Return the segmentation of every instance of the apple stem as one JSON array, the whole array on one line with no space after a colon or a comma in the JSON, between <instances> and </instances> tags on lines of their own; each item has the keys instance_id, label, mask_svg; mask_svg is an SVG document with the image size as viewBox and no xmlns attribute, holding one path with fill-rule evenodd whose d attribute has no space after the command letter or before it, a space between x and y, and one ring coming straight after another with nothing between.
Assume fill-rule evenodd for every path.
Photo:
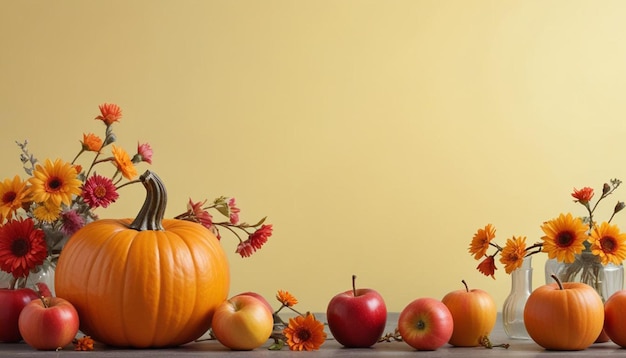
<instances>
[{"instance_id":1,"label":"apple stem","mask_svg":"<svg viewBox=\"0 0 626 358\"><path fill-rule=\"evenodd\" d=\"M560 280L557 275L553 274L550 276L556 281L558 285L560 290L563 290L564 288L561 281Z\"/></svg>"},{"instance_id":2,"label":"apple stem","mask_svg":"<svg viewBox=\"0 0 626 358\"><path fill-rule=\"evenodd\" d=\"M49 304L48 299L47 301L43 295L39 295L39 299L41 300L43 305L45 308L49 308Z\"/></svg>"},{"instance_id":3,"label":"apple stem","mask_svg":"<svg viewBox=\"0 0 626 358\"><path fill-rule=\"evenodd\" d=\"M467 284L465 280L462 280L463 285L465 286L466 292L469 292L469 289Z\"/></svg>"},{"instance_id":4,"label":"apple stem","mask_svg":"<svg viewBox=\"0 0 626 358\"><path fill-rule=\"evenodd\" d=\"M356 275L353 274L352 277L352 284L353 294L356 298L357 295L356 288L355 280L356 282Z\"/></svg>"}]
</instances>

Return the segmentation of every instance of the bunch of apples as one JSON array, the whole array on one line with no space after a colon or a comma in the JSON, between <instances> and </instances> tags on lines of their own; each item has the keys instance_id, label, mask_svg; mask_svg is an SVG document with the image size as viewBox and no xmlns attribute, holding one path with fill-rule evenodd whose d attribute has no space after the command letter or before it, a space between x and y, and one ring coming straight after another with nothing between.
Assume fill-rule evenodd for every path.
<instances>
[{"instance_id":1,"label":"bunch of apples","mask_svg":"<svg viewBox=\"0 0 626 358\"><path fill-rule=\"evenodd\" d=\"M440 300L428 297L418 298L409 303L401 312L398 319L398 331L403 341L417 350L435 350L447 343L455 346L470 347L480 345L483 338L489 335L495 325L497 313L495 302L487 292L479 289L469 289L463 280L465 288L450 292ZM334 338L345 347L361 348L370 347L379 341L386 326L387 312L383 298L376 290L365 288L355 289L355 276L353 276L353 289L338 294L331 299L327 308L327 319L329 328Z\"/></svg>"},{"instance_id":2,"label":"bunch of apples","mask_svg":"<svg viewBox=\"0 0 626 358\"><path fill-rule=\"evenodd\" d=\"M53 297L45 284L38 283L38 292L30 288L14 289L0 289L0 304L3 308L0 312L0 342L17 342L23 339L28 344L38 350L55 350L69 345L75 337L79 328L79 316L73 305L65 299L58 297Z\"/></svg>"}]
</instances>

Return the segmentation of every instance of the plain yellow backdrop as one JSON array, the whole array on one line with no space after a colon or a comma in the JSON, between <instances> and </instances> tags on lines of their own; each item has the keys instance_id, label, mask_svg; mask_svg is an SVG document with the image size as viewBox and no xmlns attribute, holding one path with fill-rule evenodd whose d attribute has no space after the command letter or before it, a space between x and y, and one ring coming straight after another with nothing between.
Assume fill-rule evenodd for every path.
<instances>
[{"instance_id":1,"label":"plain yellow backdrop","mask_svg":"<svg viewBox=\"0 0 626 358\"><path fill-rule=\"evenodd\" d=\"M300 300L299 310L324 311L331 296L350 288L350 276L356 273L358 286L378 289L391 311L398 311L416 297L442 298L447 292L461 288L461 280L490 292L500 307L510 289L510 280L501 266L494 279L480 275L467 249L474 232L488 223L495 224L500 245L513 236L526 236L528 244L541 239L540 224L562 212L586 214L570 195L574 187L592 186L598 191L606 180L626 177L625 135L626 131L626 3L622 1L372 1L368 0L312 1L0 1L0 179L23 173L15 140L29 139L32 152L40 159L60 157L71 161L85 132L102 133L103 125L94 119L102 102L121 105L125 116L114 127L120 145L133 153L137 142L148 142L155 148L152 169L160 175L168 188L170 217L185 210L188 198L236 197L244 221L253 222L266 214L275 231L267 245L246 260L235 255L236 239L224 231L222 241L232 267L232 294L255 290L271 299L277 290L288 290ZM122 188L120 201L98 214L102 217L135 216L144 198L141 185ZM626 187L608 199L596 218L605 220L616 201L626 199ZM545 253L533 257L535 287L542 284ZM613 222L626 225L623 213Z\"/></svg>"}]
</instances>

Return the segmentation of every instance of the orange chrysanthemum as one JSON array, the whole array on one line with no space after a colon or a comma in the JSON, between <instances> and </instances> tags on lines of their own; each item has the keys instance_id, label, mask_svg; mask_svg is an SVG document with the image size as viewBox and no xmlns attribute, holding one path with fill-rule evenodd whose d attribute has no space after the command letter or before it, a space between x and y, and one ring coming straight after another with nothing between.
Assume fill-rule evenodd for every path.
<instances>
[{"instance_id":1,"label":"orange chrysanthemum","mask_svg":"<svg viewBox=\"0 0 626 358\"><path fill-rule=\"evenodd\" d=\"M597 224L592 231L591 236L591 249L593 254L599 257L603 265L610 263L618 265L622 263L626 258L626 234L621 233L617 225L612 225L607 222L603 222L598 228Z\"/></svg>"},{"instance_id":2,"label":"orange chrysanthemum","mask_svg":"<svg viewBox=\"0 0 626 358\"><path fill-rule=\"evenodd\" d=\"M90 134L83 134L83 141L81 142L84 150L96 152L99 152L102 147L103 143L102 139L96 135L92 133L88 133Z\"/></svg>"},{"instance_id":3,"label":"orange chrysanthemum","mask_svg":"<svg viewBox=\"0 0 626 358\"><path fill-rule=\"evenodd\" d=\"M2 182L0 182L0 221L5 219L10 220L16 211L21 208L24 202L27 202L28 191L27 182L22 181L20 177L16 175L13 179L6 179Z\"/></svg>"},{"instance_id":4,"label":"orange chrysanthemum","mask_svg":"<svg viewBox=\"0 0 626 358\"><path fill-rule=\"evenodd\" d=\"M503 249L501 254L500 261L505 266L505 270L507 274L509 274L518 268L522 266L525 255L526 243L526 237L513 237L510 239L508 239Z\"/></svg>"},{"instance_id":5,"label":"orange chrysanthemum","mask_svg":"<svg viewBox=\"0 0 626 358\"><path fill-rule=\"evenodd\" d=\"M122 112L119 106L115 104L105 103L99 106L101 114L95 118L101 120L108 126L115 122L119 121L122 116Z\"/></svg>"},{"instance_id":6,"label":"orange chrysanthemum","mask_svg":"<svg viewBox=\"0 0 626 358\"><path fill-rule=\"evenodd\" d=\"M50 202L56 206L60 206L61 204L70 205L72 200L72 195L79 195L81 191L80 187L83 183L78 179L76 169L70 164L59 159L52 162L47 158L44 165L37 165L30 180L32 199L36 202Z\"/></svg>"},{"instance_id":7,"label":"orange chrysanthemum","mask_svg":"<svg viewBox=\"0 0 626 358\"><path fill-rule=\"evenodd\" d=\"M130 180L137 176L137 171L127 152L122 148L112 145L112 151L114 159L114 163L117 168L122 174L126 178Z\"/></svg>"},{"instance_id":8,"label":"orange chrysanthemum","mask_svg":"<svg viewBox=\"0 0 626 358\"><path fill-rule=\"evenodd\" d=\"M495 278L495 271L496 269L494 256L487 256L477 267L478 271L485 275L486 276L491 276L494 280Z\"/></svg>"},{"instance_id":9,"label":"orange chrysanthemum","mask_svg":"<svg viewBox=\"0 0 626 358\"><path fill-rule=\"evenodd\" d=\"M73 343L75 347L75 351L93 351L94 349L94 343L93 339L89 336L83 336L82 338L74 339Z\"/></svg>"},{"instance_id":10,"label":"orange chrysanthemum","mask_svg":"<svg viewBox=\"0 0 626 358\"><path fill-rule=\"evenodd\" d=\"M588 226L582 222L581 218L574 218L570 212L566 215L562 214L559 217L544 223L541 228L546 235L542 237L543 243L542 251L547 253L549 258L555 258L561 262L570 263L574 262L576 254L580 254L585 248L584 243L587 239Z\"/></svg>"},{"instance_id":11,"label":"orange chrysanthemum","mask_svg":"<svg viewBox=\"0 0 626 358\"><path fill-rule=\"evenodd\" d=\"M290 318L288 326L282 331L285 336L290 350L295 351L309 351L318 350L319 348L325 341L327 336L324 330L324 324L316 319L313 314L308 313L304 316L297 316L294 318Z\"/></svg>"},{"instance_id":12,"label":"orange chrysanthemum","mask_svg":"<svg viewBox=\"0 0 626 358\"><path fill-rule=\"evenodd\" d=\"M51 223L59 218L61 214L61 207L57 206L50 202L44 202L36 207L33 211L33 215L38 221Z\"/></svg>"},{"instance_id":13,"label":"orange chrysanthemum","mask_svg":"<svg viewBox=\"0 0 626 358\"><path fill-rule=\"evenodd\" d=\"M486 253L490 245L491 240L495 237L495 228L491 224L487 224L484 229L479 229L475 235L474 235L468 251L473 255L476 260L482 258Z\"/></svg>"},{"instance_id":14,"label":"orange chrysanthemum","mask_svg":"<svg viewBox=\"0 0 626 358\"><path fill-rule=\"evenodd\" d=\"M295 306L298 302L298 300L291 294L287 291L279 290L277 293L276 297L279 302L285 306L290 307Z\"/></svg>"}]
</instances>

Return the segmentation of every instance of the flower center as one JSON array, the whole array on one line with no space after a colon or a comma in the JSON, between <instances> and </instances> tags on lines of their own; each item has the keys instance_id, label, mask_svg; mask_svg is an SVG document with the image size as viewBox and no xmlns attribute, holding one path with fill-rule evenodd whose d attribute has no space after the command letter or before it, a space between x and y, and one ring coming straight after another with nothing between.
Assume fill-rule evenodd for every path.
<instances>
[{"instance_id":1,"label":"flower center","mask_svg":"<svg viewBox=\"0 0 626 358\"><path fill-rule=\"evenodd\" d=\"M573 242L574 236L570 231L563 231L558 233L556 240L559 247L567 247L571 246L572 242Z\"/></svg>"},{"instance_id":2,"label":"flower center","mask_svg":"<svg viewBox=\"0 0 626 358\"><path fill-rule=\"evenodd\" d=\"M51 177L47 182L47 188L48 188L50 192L54 192L58 191L61 187L62 185L62 181L60 178L56 177Z\"/></svg>"},{"instance_id":3,"label":"flower center","mask_svg":"<svg viewBox=\"0 0 626 358\"><path fill-rule=\"evenodd\" d=\"M309 330L305 329L301 329L297 331L296 335L297 339L301 342L305 342L309 340L311 336L311 332Z\"/></svg>"},{"instance_id":4,"label":"flower center","mask_svg":"<svg viewBox=\"0 0 626 358\"><path fill-rule=\"evenodd\" d=\"M606 253L613 253L616 247L617 247L616 242L616 241L613 237L609 236L605 236L600 239L600 243L603 251Z\"/></svg>"},{"instance_id":5,"label":"flower center","mask_svg":"<svg viewBox=\"0 0 626 358\"><path fill-rule=\"evenodd\" d=\"M103 186L97 186L94 191L94 195L99 198L102 198L106 197L107 191L105 187Z\"/></svg>"},{"instance_id":6,"label":"flower center","mask_svg":"<svg viewBox=\"0 0 626 358\"><path fill-rule=\"evenodd\" d=\"M2 198L2 203L9 203L13 202L16 198L17 196L15 192L13 191L9 191L4 194Z\"/></svg>"},{"instance_id":7,"label":"flower center","mask_svg":"<svg viewBox=\"0 0 626 358\"><path fill-rule=\"evenodd\" d=\"M27 240L22 238L14 239L11 245L11 252L12 252L14 256L21 257L26 255L29 251L29 245Z\"/></svg>"}]
</instances>

